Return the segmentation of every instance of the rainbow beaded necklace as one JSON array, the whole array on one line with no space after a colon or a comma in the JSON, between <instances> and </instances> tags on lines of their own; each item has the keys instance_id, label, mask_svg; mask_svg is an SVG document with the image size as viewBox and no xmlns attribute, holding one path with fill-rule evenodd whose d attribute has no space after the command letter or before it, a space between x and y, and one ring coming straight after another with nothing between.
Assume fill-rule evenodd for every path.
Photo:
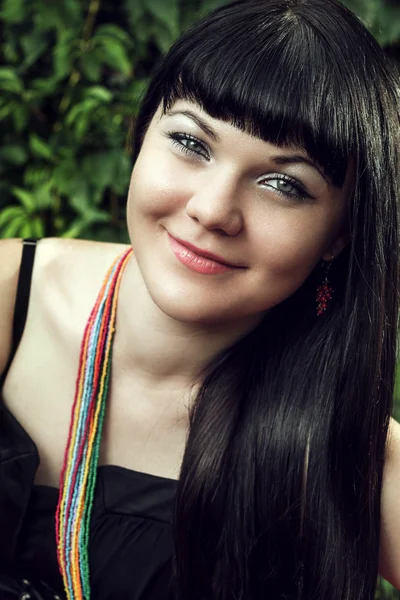
<instances>
[{"instance_id":1,"label":"rainbow beaded necklace","mask_svg":"<svg viewBox=\"0 0 400 600\"><path fill-rule=\"evenodd\" d=\"M110 379L112 356L112 345L115 329L118 294L123 272L133 250L129 249L116 259L108 272L87 323L81 345L80 360L68 439L61 476L59 497L56 515L56 532L58 560L68 600L90 600L90 580L88 552L89 531L99 457L103 423Z\"/></svg>"}]
</instances>

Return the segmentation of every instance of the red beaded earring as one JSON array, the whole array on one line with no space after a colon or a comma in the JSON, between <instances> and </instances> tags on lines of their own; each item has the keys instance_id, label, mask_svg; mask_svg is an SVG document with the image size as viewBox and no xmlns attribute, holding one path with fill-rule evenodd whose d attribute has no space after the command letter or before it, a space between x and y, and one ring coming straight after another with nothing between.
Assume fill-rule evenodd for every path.
<instances>
[{"instance_id":1,"label":"red beaded earring","mask_svg":"<svg viewBox=\"0 0 400 600\"><path fill-rule=\"evenodd\" d=\"M334 288L330 285L328 276L331 267L332 261L326 261L324 267L324 277L322 282L320 286L318 286L317 291L316 299L317 305L317 316L321 316L327 309L329 304L332 299L334 292Z\"/></svg>"}]
</instances>

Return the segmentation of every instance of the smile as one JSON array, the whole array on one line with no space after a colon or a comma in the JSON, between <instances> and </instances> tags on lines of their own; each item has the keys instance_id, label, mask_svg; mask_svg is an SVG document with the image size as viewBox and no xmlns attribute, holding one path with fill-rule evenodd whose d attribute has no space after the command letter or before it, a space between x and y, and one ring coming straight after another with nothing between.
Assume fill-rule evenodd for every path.
<instances>
[{"instance_id":1,"label":"smile","mask_svg":"<svg viewBox=\"0 0 400 600\"><path fill-rule=\"evenodd\" d=\"M222 258L197 248L187 242L174 238L168 233L169 242L173 253L180 262L193 271L203 274L217 274L235 270L235 269L242 268L225 262L224 263Z\"/></svg>"}]
</instances>

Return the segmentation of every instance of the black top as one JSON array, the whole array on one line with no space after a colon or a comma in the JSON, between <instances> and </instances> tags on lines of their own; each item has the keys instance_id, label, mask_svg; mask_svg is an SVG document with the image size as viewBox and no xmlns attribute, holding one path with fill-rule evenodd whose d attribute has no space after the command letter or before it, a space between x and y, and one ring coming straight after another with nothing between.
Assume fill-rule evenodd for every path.
<instances>
[{"instance_id":1,"label":"black top","mask_svg":"<svg viewBox=\"0 0 400 600\"><path fill-rule=\"evenodd\" d=\"M171 523L176 484L174 480L137 472L116 466L100 466L98 473L92 517L89 549L91 578L92 600L168 600L173 597L170 588L172 554L173 550ZM0 400L0 599L5 600L27 597L41 599L64 597L63 585L57 564L55 534L55 515L59 491L54 487L33 485L39 461L38 451L34 441ZM0 383L1 387L22 335L28 308L30 286L36 243L25 239L18 286L13 333L12 357Z\"/></svg>"}]
</instances>

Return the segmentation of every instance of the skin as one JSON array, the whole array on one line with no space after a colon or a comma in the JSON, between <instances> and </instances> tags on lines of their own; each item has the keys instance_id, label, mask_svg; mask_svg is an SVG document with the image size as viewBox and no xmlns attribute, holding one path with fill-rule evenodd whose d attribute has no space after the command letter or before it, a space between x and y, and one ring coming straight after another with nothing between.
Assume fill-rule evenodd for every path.
<instances>
[{"instance_id":1,"label":"skin","mask_svg":"<svg viewBox=\"0 0 400 600\"><path fill-rule=\"evenodd\" d=\"M383 478L381 505L381 527L380 550L380 573L386 579L396 588L400 590L400 512L399 508L400 488L400 424L392 418L390 423L386 457Z\"/></svg>"}]
</instances>

